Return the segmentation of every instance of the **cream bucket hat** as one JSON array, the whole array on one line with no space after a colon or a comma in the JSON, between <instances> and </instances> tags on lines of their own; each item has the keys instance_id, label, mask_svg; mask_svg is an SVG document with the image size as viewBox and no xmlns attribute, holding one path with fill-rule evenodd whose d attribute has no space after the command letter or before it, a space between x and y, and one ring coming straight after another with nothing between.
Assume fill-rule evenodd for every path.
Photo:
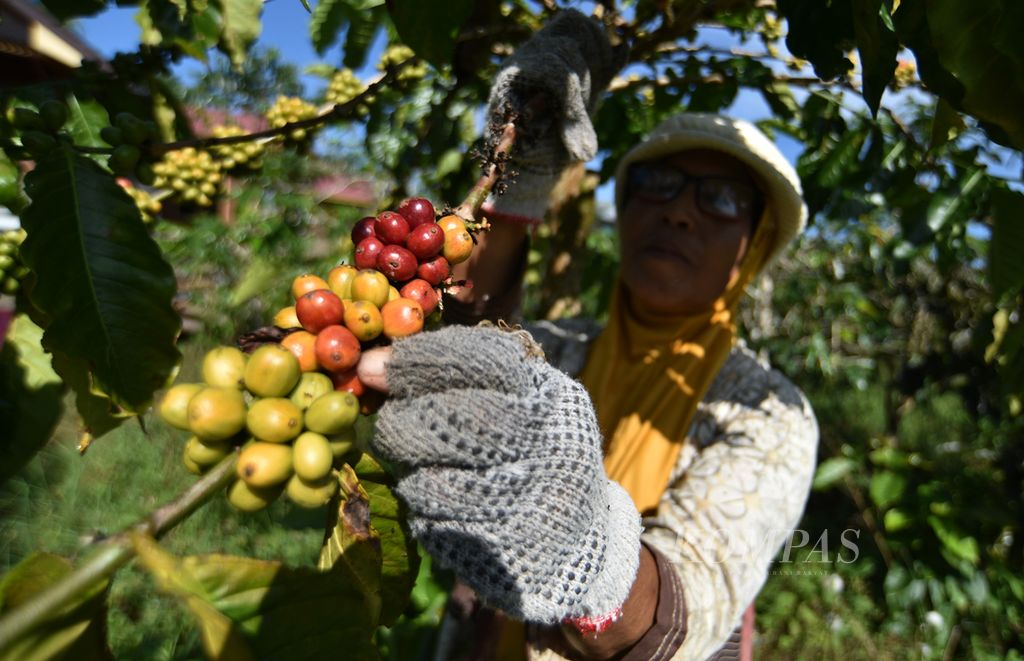
<instances>
[{"instance_id":1,"label":"cream bucket hat","mask_svg":"<svg viewBox=\"0 0 1024 661\"><path fill-rule=\"evenodd\" d=\"M703 113L681 113L663 120L646 139L624 155L617 167L615 175L615 197L617 213L621 216L625 201L626 170L632 163L650 160L687 150L706 149L723 152L736 158L749 167L766 199L766 212L772 215L777 234L767 261L773 261L791 240L805 228L807 217L807 209L802 197L802 188L796 171L763 132L747 121Z\"/></svg>"}]
</instances>

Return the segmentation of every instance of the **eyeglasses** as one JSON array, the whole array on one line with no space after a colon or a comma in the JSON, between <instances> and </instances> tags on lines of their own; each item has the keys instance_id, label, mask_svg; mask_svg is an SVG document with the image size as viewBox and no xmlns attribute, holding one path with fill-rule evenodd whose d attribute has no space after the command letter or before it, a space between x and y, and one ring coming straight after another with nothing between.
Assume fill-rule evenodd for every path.
<instances>
[{"instance_id":1,"label":"eyeglasses","mask_svg":"<svg viewBox=\"0 0 1024 661\"><path fill-rule=\"evenodd\" d=\"M634 197L648 202L659 203L669 202L682 194L691 181L696 185L696 200L698 209L708 215L726 220L757 220L755 215L760 206L760 193L754 186L731 178L715 177L698 177L672 167L655 163L638 163L630 166L627 175L627 197Z\"/></svg>"}]
</instances>

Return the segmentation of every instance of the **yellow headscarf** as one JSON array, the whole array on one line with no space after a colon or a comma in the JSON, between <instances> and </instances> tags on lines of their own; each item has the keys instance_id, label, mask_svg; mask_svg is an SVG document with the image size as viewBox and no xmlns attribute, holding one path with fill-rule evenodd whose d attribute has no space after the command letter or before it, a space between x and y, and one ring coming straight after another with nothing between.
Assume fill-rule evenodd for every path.
<instances>
[{"instance_id":1,"label":"yellow headscarf","mask_svg":"<svg viewBox=\"0 0 1024 661\"><path fill-rule=\"evenodd\" d=\"M610 304L608 325L592 346L581 380L592 398L605 440L605 468L610 478L620 483L632 497L641 514L656 509L687 436L697 407L732 349L736 335L736 309L747 286L764 265L774 246L776 231L771 212L765 211L740 266L710 310L705 313L667 317L652 315L632 301L620 278Z\"/></svg>"}]
</instances>

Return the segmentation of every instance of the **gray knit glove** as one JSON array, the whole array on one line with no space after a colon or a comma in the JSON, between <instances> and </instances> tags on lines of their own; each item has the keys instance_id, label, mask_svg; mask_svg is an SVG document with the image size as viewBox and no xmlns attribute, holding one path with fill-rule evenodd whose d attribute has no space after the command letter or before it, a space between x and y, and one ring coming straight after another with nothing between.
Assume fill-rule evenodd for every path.
<instances>
[{"instance_id":1,"label":"gray knit glove","mask_svg":"<svg viewBox=\"0 0 1024 661\"><path fill-rule=\"evenodd\" d=\"M399 474L397 492L409 506L411 530L439 564L452 570L488 604L524 621L554 623L571 618L609 615L625 602L639 566L640 518L631 498L618 484L609 480L603 470L600 434L589 397L579 383L545 363L527 333L455 326L397 341L386 371L391 397L379 412L372 450Z\"/></svg>"},{"instance_id":2,"label":"gray knit glove","mask_svg":"<svg viewBox=\"0 0 1024 661\"><path fill-rule=\"evenodd\" d=\"M489 99L489 112L498 112L507 105L517 110L539 94L545 97L545 110L523 123L514 155L516 164L526 171L543 172L558 172L570 163L590 160L596 154L598 145L590 114L613 76L624 63L627 52L625 46L612 48L601 24L576 10L569 9L562 11L504 62L492 87Z\"/></svg>"}]
</instances>

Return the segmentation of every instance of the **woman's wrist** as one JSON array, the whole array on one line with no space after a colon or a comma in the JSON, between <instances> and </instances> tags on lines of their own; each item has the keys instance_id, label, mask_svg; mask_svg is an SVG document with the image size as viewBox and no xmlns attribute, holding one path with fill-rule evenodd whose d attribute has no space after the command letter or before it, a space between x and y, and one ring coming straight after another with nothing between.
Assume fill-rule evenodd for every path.
<instances>
[{"instance_id":1,"label":"woman's wrist","mask_svg":"<svg viewBox=\"0 0 1024 661\"><path fill-rule=\"evenodd\" d=\"M549 206L551 193L559 179L559 172L541 173L521 171L509 185L505 193L499 196L492 195L485 202L482 208L483 215L497 224L507 223L532 227L541 223Z\"/></svg>"}]
</instances>

